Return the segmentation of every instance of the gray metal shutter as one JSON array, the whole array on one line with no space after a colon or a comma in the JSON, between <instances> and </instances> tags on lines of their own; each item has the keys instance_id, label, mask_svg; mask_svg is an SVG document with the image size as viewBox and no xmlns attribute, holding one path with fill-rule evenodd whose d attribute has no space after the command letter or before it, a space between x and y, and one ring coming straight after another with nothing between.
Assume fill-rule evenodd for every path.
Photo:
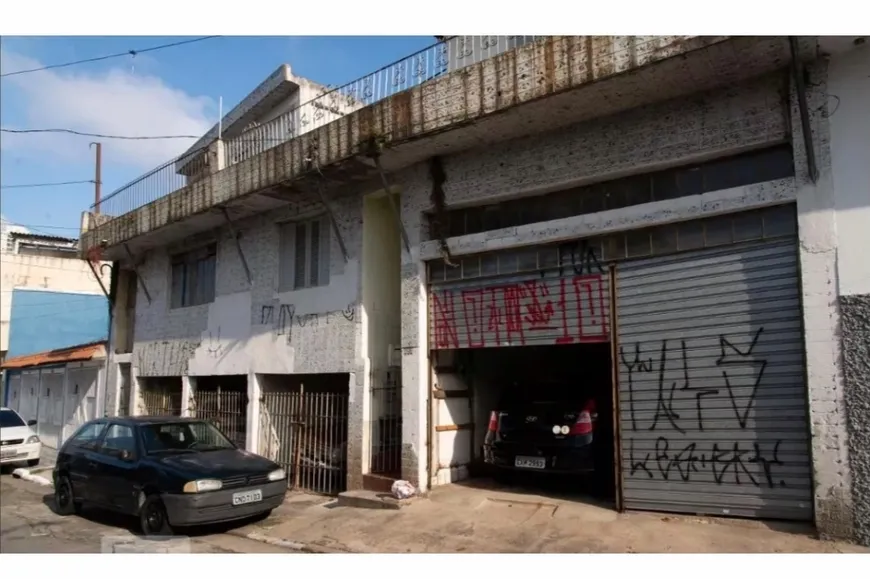
<instances>
[{"instance_id":1,"label":"gray metal shutter","mask_svg":"<svg viewBox=\"0 0 870 579\"><path fill-rule=\"evenodd\" d=\"M790 238L777 241L732 246L620 264L617 271L617 313L623 492L624 508L767 518L811 520L813 516L812 485L796 239Z\"/></svg>"},{"instance_id":2,"label":"gray metal shutter","mask_svg":"<svg viewBox=\"0 0 870 579\"><path fill-rule=\"evenodd\" d=\"M443 283L431 288L429 298L429 349L453 349L591 343L609 341L610 329L609 275L606 271L593 273L577 273L572 266L555 267L519 275Z\"/></svg>"}]
</instances>

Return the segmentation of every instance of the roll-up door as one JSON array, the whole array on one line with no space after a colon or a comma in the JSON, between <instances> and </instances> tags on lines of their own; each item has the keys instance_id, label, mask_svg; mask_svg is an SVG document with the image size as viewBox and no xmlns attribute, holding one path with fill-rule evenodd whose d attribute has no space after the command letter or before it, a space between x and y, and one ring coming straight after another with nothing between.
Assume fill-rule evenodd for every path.
<instances>
[{"instance_id":1,"label":"roll-up door","mask_svg":"<svg viewBox=\"0 0 870 579\"><path fill-rule=\"evenodd\" d=\"M597 261L601 252L587 246L581 249L550 246L464 257L458 267L446 267L443 281L430 277L429 312L429 343L432 350L551 345L604 342L609 340L609 273Z\"/></svg>"},{"instance_id":2,"label":"roll-up door","mask_svg":"<svg viewBox=\"0 0 870 579\"><path fill-rule=\"evenodd\" d=\"M616 282L619 365L619 407L621 434L624 508L811 521L813 517L812 484L797 248L794 237L779 240L729 246L622 263L617 267Z\"/></svg>"}]
</instances>

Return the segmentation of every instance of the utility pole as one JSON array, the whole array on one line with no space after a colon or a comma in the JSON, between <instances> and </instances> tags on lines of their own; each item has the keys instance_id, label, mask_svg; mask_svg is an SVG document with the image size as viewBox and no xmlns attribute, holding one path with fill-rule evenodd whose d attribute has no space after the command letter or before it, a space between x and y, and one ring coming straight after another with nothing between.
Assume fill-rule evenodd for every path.
<instances>
[{"instance_id":1,"label":"utility pole","mask_svg":"<svg viewBox=\"0 0 870 579\"><path fill-rule=\"evenodd\" d=\"M100 214L101 190L101 143L97 142L94 142L90 145L94 145L96 150L95 171L95 181L94 179L95 189L94 214Z\"/></svg>"}]
</instances>

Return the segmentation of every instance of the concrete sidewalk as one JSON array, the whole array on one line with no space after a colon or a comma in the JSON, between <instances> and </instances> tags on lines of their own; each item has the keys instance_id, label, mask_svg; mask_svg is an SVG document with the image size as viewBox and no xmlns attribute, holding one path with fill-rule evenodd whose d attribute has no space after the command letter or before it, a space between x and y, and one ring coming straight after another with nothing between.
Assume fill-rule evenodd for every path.
<instances>
[{"instance_id":1,"label":"concrete sidewalk","mask_svg":"<svg viewBox=\"0 0 870 579\"><path fill-rule=\"evenodd\" d=\"M690 553L694 552L757 553L785 552L868 553L868 549L848 544L819 541L812 537L810 528L802 525L689 517L643 513L620 514L604 506L503 490L495 487L457 485L436 488L426 499L419 499L401 510L368 509L339 506L334 499L295 493L265 522L239 529L239 533L257 540L288 544L317 552L438 553L579 553L596 552L619 553Z\"/></svg>"}]
</instances>

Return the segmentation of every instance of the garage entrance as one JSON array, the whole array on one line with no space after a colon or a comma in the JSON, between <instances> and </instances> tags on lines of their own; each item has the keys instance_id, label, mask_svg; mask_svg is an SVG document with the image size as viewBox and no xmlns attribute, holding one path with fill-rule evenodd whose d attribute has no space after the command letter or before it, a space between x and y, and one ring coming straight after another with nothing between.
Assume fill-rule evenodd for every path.
<instances>
[{"instance_id":1,"label":"garage entrance","mask_svg":"<svg viewBox=\"0 0 870 579\"><path fill-rule=\"evenodd\" d=\"M491 475L519 484L552 483L561 490L589 492L611 500L615 499L612 359L610 339L610 272L600 263L601 247L585 242L463 258L457 269L436 263L430 264L430 290L429 335L435 361L432 416L435 443L430 462L440 484L482 474Z\"/></svg>"},{"instance_id":2,"label":"garage entrance","mask_svg":"<svg viewBox=\"0 0 870 579\"><path fill-rule=\"evenodd\" d=\"M321 374L299 375L262 374L257 376L261 389L258 450L260 454L281 464L288 473L288 487L321 494L335 495L346 490L349 386L350 374Z\"/></svg>"},{"instance_id":3,"label":"garage entrance","mask_svg":"<svg viewBox=\"0 0 870 579\"><path fill-rule=\"evenodd\" d=\"M617 508L771 519L813 520L813 495L795 207L789 205L591 238L576 246L546 247L462 258L456 268L430 263L429 336L433 366L431 471L440 485L465 478L480 465L500 466L503 472L545 472L565 461L553 445L564 430L569 437L575 433L564 405L548 415L543 402L594 399L598 416L595 428L597 485L607 486L602 456L613 456L612 492ZM498 453L493 441L504 441L522 432L514 453ZM517 385L516 395L506 396L506 385ZM542 420L552 430L533 426Z\"/></svg>"},{"instance_id":4,"label":"garage entrance","mask_svg":"<svg viewBox=\"0 0 870 579\"><path fill-rule=\"evenodd\" d=\"M194 417L210 420L240 448L246 448L247 411L248 399L248 382L247 375L220 375L218 376L202 376L191 378L193 393L190 415Z\"/></svg>"},{"instance_id":5,"label":"garage entrance","mask_svg":"<svg viewBox=\"0 0 870 579\"><path fill-rule=\"evenodd\" d=\"M180 416L182 411L182 377L139 377L141 404L140 408L142 414L150 416Z\"/></svg>"}]
</instances>

